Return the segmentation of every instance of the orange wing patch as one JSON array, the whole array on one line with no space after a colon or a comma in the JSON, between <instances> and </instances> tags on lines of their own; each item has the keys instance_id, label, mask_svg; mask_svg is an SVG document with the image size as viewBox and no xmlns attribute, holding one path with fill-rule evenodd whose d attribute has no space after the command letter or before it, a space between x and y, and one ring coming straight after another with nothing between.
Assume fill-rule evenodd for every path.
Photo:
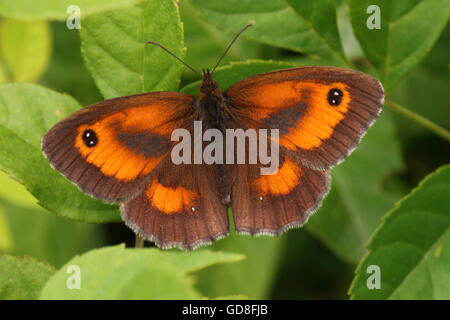
<instances>
[{"instance_id":1,"label":"orange wing patch","mask_svg":"<svg viewBox=\"0 0 450 320\"><path fill-rule=\"evenodd\" d=\"M162 105L141 106L132 108L112 114L102 119L91 125L82 125L77 128L78 134L75 142L75 146L86 161L100 169L104 175L124 181L132 181L140 175L146 175L158 165L160 161L164 158L165 154L155 157L147 157L142 154L136 153L131 150L118 141L118 133L116 127L120 128L121 131L130 133L149 132L170 136L170 135L176 124L169 120L174 118L179 111L175 108L169 109ZM97 146L93 147L87 147L84 143L82 137L83 132L88 129L93 130L98 137L99 142Z\"/></svg>"},{"instance_id":2,"label":"orange wing patch","mask_svg":"<svg viewBox=\"0 0 450 320\"><path fill-rule=\"evenodd\" d=\"M299 183L302 175L302 171L300 167L291 160L286 157L281 167L276 174L270 175L261 175L258 179L254 181L254 186L265 195L285 195L291 192Z\"/></svg>"},{"instance_id":3,"label":"orange wing patch","mask_svg":"<svg viewBox=\"0 0 450 320\"><path fill-rule=\"evenodd\" d=\"M296 104L302 100L302 94L300 89L306 89L307 83L300 83L297 81L285 81L278 83L272 83L262 84L248 89L249 91L245 98L246 102L253 107L252 110L252 118L256 120L260 120L268 116L272 113L277 112L278 109L288 106Z\"/></svg>"},{"instance_id":4,"label":"orange wing patch","mask_svg":"<svg viewBox=\"0 0 450 320\"><path fill-rule=\"evenodd\" d=\"M308 100L308 106L306 113L296 127L290 129L288 133L280 138L280 144L289 149L294 150L298 147L306 150L310 150L320 146L324 140L329 139L333 133L334 129L345 117L345 115L349 109L349 103L351 98L345 85L341 83L333 83L326 85L315 84L311 85L311 92ZM344 94L341 103L337 106L330 106L326 101L329 90L334 88L340 89Z\"/></svg>"},{"instance_id":5,"label":"orange wing patch","mask_svg":"<svg viewBox=\"0 0 450 320\"><path fill-rule=\"evenodd\" d=\"M160 211L166 214L170 214L179 213L185 210L191 212L195 212L194 202L196 198L195 193L185 188L180 186L174 187L168 187L163 185L156 180L152 180L151 184L145 193L150 203Z\"/></svg>"},{"instance_id":6,"label":"orange wing patch","mask_svg":"<svg viewBox=\"0 0 450 320\"><path fill-rule=\"evenodd\" d=\"M304 114L296 127L290 128L288 134L281 137L280 144L289 149L294 150L298 148L310 150L320 146L323 140L330 138L336 125L345 118L345 114L349 109L350 95L346 85L340 82L325 84L309 81L300 82L298 81L285 81L258 85L253 88L247 88L248 92L243 98L251 107L251 118L257 120L261 120L278 111L278 110L304 102L308 104ZM328 91L334 88L340 89L344 94L341 103L337 106L330 106L327 102Z\"/></svg>"}]
</instances>

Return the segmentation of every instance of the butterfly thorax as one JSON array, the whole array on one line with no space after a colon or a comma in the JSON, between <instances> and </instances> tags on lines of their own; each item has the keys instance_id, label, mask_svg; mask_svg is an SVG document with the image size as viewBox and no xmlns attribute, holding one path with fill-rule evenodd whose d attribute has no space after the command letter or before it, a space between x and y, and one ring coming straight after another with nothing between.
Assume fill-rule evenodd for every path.
<instances>
[{"instance_id":1,"label":"butterfly thorax","mask_svg":"<svg viewBox=\"0 0 450 320\"><path fill-rule=\"evenodd\" d=\"M199 117L208 128L223 128L224 125L229 117L229 107L222 92L219 88L217 82L212 79L210 71L207 68L203 73L203 79L198 97L196 103L199 113Z\"/></svg>"}]
</instances>

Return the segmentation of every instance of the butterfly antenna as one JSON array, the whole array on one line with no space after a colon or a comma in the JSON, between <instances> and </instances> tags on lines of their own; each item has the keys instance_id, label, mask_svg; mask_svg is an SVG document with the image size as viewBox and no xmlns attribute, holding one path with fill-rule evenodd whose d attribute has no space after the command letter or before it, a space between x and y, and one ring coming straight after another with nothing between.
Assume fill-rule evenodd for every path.
<instances>
[{"instance_id":1,"label":"butterfly antenna","mask_svg":"<svg viewBox=\"0 0 450 320\"><path fill-rule=\"evenodd\" d=\"M193 68L184 61L169 50L162 45L156 42L150 41L149 41L146 43L154 45L159 47L165 51L173 57L179 61L186 67L188 68L195 73L201 76L203 76L198 71Z\"/></svg>"},{"instance_id":2,"label":"butterfly antenna","mask_svg":"<svg viewBox=\"0 0 450 320\"><path fill-rule=\"evenodd\" d=\"M234 43L245 30L254 25L252 24L248 24L239 31L232 40L222 55L219 59L216 64L212 70L211 74L213 74L216 69L220 63L226 55Z\"/></svg>"}]
</instances>

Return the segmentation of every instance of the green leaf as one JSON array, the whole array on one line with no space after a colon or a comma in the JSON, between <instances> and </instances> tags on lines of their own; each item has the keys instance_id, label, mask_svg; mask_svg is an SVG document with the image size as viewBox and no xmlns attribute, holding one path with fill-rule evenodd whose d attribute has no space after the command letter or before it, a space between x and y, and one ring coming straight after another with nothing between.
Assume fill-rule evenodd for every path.
<instances>
[{"instance_id":1,"label":"green leaf","mask_svg":"<svg viewBox=\"0 0 450 320\"><path fill-rule=\"evenodd\" d=\"M353 29L369 61L375 66L384 85L389 90L413 67L419 63L430 50L447 23L450 12L450 0L425 0L403 1L375 0L348 0ZM370 5L376 5L380 7L381 19L381 29L368 29L366 22L370 15L366 11Z\"/></svg>"},{"instance_id":2,"label":"green leaf","mask_svg":"<svg viewBox=\"0 0 450 320\"><path fill-rule=\"evenodd\" d=\"M183 59L185 54L183 32L177 5L173 1L161 0L155 1L145 1L133 7L92 15L84 20L81 31L82 51L86 66L91 73L98 87L105 98L109 98L153 91L177 91L183 66L160 48L146 43L149 41L156 41L168 48L173 53Z\"/></svg>"},{"instance_id":3,"label":"green leaf","mask_svg":"<svg viewBox=\"0 0 450 320\"><path fill-rule=\"evenodd\" d=\"M373 127L368 130L360 145L351 156L333 170L333 181L332 188L321 209L311 217L305 228L317 236L338 255L351 263L357 263L365 252L364 245L373 231L377 226L382 215L391 207L398 196L386 191L383 185L384 179L395 170L399 170L402 165L400 149L395 133L391 115L385 110Z\"/></svg>"},{"instance_id":4,"label":"green leaf","mask_svg":"<svg viewBox=\"0 0 450 320\"><path fill-rule=\"evenodd\" d=\"M51 31L48 22L40 21L27 22L13 19L3 19L0 25L0 43L1 53L9 69L13 81L20 82L32 82L39 79L47 68L50 56L51 46Z\"/></svg>"},{"instance_id":5,"label":"green leaf","mask_svg":"<svg viewBox=\"0 0 450 320\"><path fill-rule=\"evenodd\" d=\"M19 258L7 255L0 255L0 300L26 300L37 299L45 283L52 275L55 271L53 267L28 257L23 258Z\"/></svg>"},{"instance_id":6,"label":"green leaf","mask_svg":"<svg viewBox=\"0 0 450 320\"><path fill-rule=\"evenodd\" d=\"M334 3L328 0L317 0L313 1L303 0L291 0L287 1L279 0L260 0L257 5L251 0L210 1L206 0L190 0L195 8L203 15L205 19L218 28L235 34L248 23L254 23L253 27L246 31L243 36L249 39L274 46L319 56L328 60L330 64L348 65L342 49L336 22L336 15Z\"/></svg>"},{"instance_id":7,"label":"green leaf","mask_svg":"<svg viewBox=\"0 0 450 320\"><path fill-rule=\"evenodd\" d=\"M24 0L16 0L12 1L8 0L0 0L0 15L21 19L30 19L34 20L39 19L46 19L63 20L67 19L70 15L67 11L69 6L76 5L80 7L81 17L94 13L127 6L137 3L142 0L117 0L113 1L109 0L79 0L75 1L71 0L48 0L44 1Z\"/></svg>"},{"instance_id":8,"label":"green leaf","mask_svg":"<svg viewBox=\"0 0 450 320\"><path fill-rule=\"evenodd\" d=\"M12 203L20 205L26 207L30 207L34 208L37 207L36 202L36 198L29 193L24 186L10 178L4 171L0 171L0 197L2 200L4 199Z\"/></svg>"},{"instance_id":9,"label":"green leaf","mask_svg":"<svg viewBox=\"0 0 450 320\"><path fill-rule=\"evenodd\" d=\"M6 67L4 61L0 59L0 83L7 82L9 80L8 77Z\"/></svg>"},{"instance_id":10,"label":"green leaf","mask_svg":"<svg viewBox=\"0 0 450 320\"><path fill-rule=\"evenodd\" d=\"M4 195L0 193L0 215L3 214L6 227L8 228L6 236L9 234L8 246L1 248L1 239L5 236L0 229L0 251L17 256L28 255L40 260L45 261L56 267L60 267L75 255L86 251L104 243L104 230L98 225L89 224L73 221L56 216L43 209L36 204L25 206L7 201L3 199Z\"/></svg>"},{"instance_id":11,"label":"green leaf","mask_svg":"<svg viewBox=\"0 0 450 320\"><path fill-rule=\"evenodd\" d=\"M357 270L350 292L353 299L431 299L446 300L450 299L450 276L448 272L450 265L450 168L448 164L425 178L418 187L400 201L384 218L382 223L373 235L368 247L369 253L361 262ZM370 275L366 271L369 265L378 265L381 271L381 288L369 290L366 285L367 279Z\"/></svg>"},{"instance_id":12,"label":"green leaf","mask_svg":"<svg viewBox=\"0 0 450 320\"><path fill-rule=\"evenodd\" d=\"M48 281L41 294L41 299L199 299L203 296L194 288L192 278L187 274L217 263L240 261L244 256L234 254L201 250L190 253L164 252L157 249L125 249L123 245L89 251L84 255L74 258L63 267ZM66 272L68 266L77 265L81 272L81 286L79 290L68 289L66 285L69 276Z\"/></svg>"},{"instance_id":13,"label":"green leaf","mask_svg":"<svg viewBox=\"0 0 450 320\"><path fill-rule=\"evenodd\" d=\"M5 252L11 250L13 246L13 238L12 234L11 229L7 220L6 214L4 209L0 206L0 252Z\"/></svg>"},{"instance_id":14,"label":"green leaf","mask_svg":"<svg viewBox=\"0 0 450 320\"><path fill-rule=\"evenodd\" d=\"M71 94L83 107L104 99L95 84L94 80L84 65L80 47L80 36L78 31L67 29L65 22L51 22L53 41L53 47L51 59L48 69L40 81L41 84L58 92Z\"/></svg>"},{"instance_id":15,"label":"green leaf","mask_svg":"<svg viewBox=\"0 0 450 320\"><path fill-rule=\"evenodd\" d=\"M408 110L415 112L428 119L445 128L450 127L450 117L448 117L448 107L450 104L450 95L441 93L449 91L449 83L448 70L442 67L448 64L450 53L450 23L444 30L429 55L425 58L423 62L414 68L408 75L395 89L390 98L401 105L408 107ZM409 118L398 117L397 121L399 134L404 138L408 137L415 138L419 136L429 134L424 127L416 125L412 126ZM430 97L434 98L430 102Z\"/></svg>"},{"instance_id":16,"label":"green leaf","mask_svg":"<svg viewBox=\"0 0 450 320\"><path fill-rule=\"evenodd\" d=\"M41 153L40 146L42 137L53 124L80 108L79 104L71 97L57 93L39 86L30 84L1 84L0 89L0 169L6 171L27 188L39 201L40 205L58 214L72 219L91 222L119 221L120 217L115 206L108 205L91 198L78 190L74 185L57 172L51 168L48 162Z\"/></svg>"}]
</instances>

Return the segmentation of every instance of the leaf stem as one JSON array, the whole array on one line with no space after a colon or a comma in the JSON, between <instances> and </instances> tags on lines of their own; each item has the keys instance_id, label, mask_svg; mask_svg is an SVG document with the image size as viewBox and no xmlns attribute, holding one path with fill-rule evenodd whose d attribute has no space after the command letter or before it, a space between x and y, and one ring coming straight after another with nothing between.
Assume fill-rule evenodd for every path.
<instances>
[{"instance_id":1,"label":"leaf stem","mask_svg":"<svg viewBox=\"0 0 450 320\"><path fill-rule=\"evenodd\" d=\"M399 114L417 123L436 134L442 138L450 142L450 132L444 128L429 120L416 113L411 111L395 102L388 100L387 99L386 103L390 108Z\"/></svg>"},{"instance_id":2,"label":"leaf stem","mask_svg":"<svg viewBox=\"0 0 450 320\"><path fill-rule=\"evenodd\" d=\"M144 246L144 239L142 237L137 234L136 233L135 244L135 248L143 248Z\"/></svg>"}]
</instances>

